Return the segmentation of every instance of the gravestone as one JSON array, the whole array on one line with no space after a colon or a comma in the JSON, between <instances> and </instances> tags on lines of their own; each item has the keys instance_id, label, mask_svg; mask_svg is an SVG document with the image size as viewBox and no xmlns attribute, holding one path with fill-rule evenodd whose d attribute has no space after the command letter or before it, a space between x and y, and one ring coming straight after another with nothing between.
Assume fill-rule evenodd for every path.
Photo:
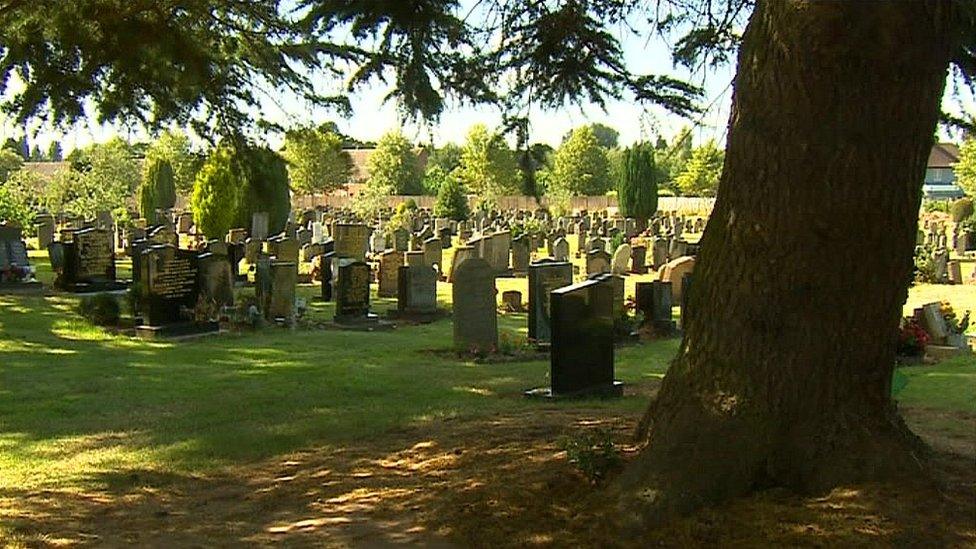
<instances>
[{"instance_id":1,"label":"gravestone","mask_svg":"<svg viewBox=\"0 0 976 549\"><path fill-rule=\"evenodd\" d=\"M377 254L381 253L385 250L387 245L385 236L382 231L376 230L371 235L369 241L369 246L370 250L373 254Z\"/></svg>"},{"instance_id":2,"label":"gravestone","mask_svg":"<svg viewBox=\"0 0 976 549\"><path fill-rule=\"evenodd\" d=\"M509 290L502 293L502 305L504 310L508 312L517 313L525 312L522 302L522 293L517 290Z\"/></svg>"},{"instance_id":3,"label":"gravestone","mask_svg":"<svg viewBox=\"0 0 976 549\"><path fill-rule=\"evenodd\" d=\"M646 264L646 246L637 245L632 247L631 252L631 273L636 274L645 274L648 272Z\"/></svg>"},{"instance_id":4,"label":"gravestone","mask_svg":"<svg viewBox=\"0 0 976 549\"><path fill-rule=\"evenodd\" d=\"M154 244L142 251L140 262L141 273L139 277L142 287L139 306L143 324L136 327L137 336L144 338L172 337L214 332L219 329L218 324L208 319L198 319L201 282L199 257L196 251L179 249L169 244Z\"/></svg>"},{"instance_id":5,"label":"gravestone","mask_svg":"<svg viewBox=\"0 0 976 549\"><path fill-rule=\"evenodd\" d=\"M234 305L234 281L231 263L227 254L221 254L216 251L209 251L198 255L200 301L204 302L213 309L219 312L221 307Z\"/></svg>"},{"instance_id":6,"label":"gravestone","mask_svg":"<svg viewBox=\"0 0 976 549\"><path fill-rule=\"evenodd\" d=\"M448 278L449 283L454 281L454 274L463 262L471 258L477 257L476 249L473 246L463 245L456 249L452 259L451 269Z\"/></svg>"},{"instance_id":7,"label":"gravestone","mask_svg":"<svg viewBox=\"0 0 976 549\"><path fill-rule=\"evenodd\" d=\"M375 323L377 319L376 315L370 312L370 268L365 262L347 258L339 258L335 284L335 294L336 306L334 319L337 324L349 324Z\"/></svg>"},{"instance_id":8,"label":"gravestone","mask_svg":"<svg viewBox=\"0 0 976 549\"><path fill-rule=\"evenodd\" d=\"M949 284L962 284L963 282L961 270L961 264L959 260L950 260L947 264L947 278Z\"/></svg>"},{"instance_id":9,"label":"gravestone","mask_svg":"<svg viewBox=\"0 0 976 549\"><path fill-rule=\"evenodd\" d=\"M652 256L653 268L656 270L660 269L668 260L669 243L667 238L655 238L652 242Z\"/></svg>"},{"instance_id":10,"label":"gravestone","mask_svg":"<svg viewBox=\"0 0 976 549\"><path fill-rule=\"evenodd\" d=\"M472 257L462 262L453 273L453 323L454 345L457 350L478 353L494 352L498 345L495 275L494 268L485 260Z\"/></svg>"},{"instance_id":11,"label":"gravestone","mask_svg":"<svg viewBox=\"0 0 976 549\"><path fill-rule=\"evenodd\" d=\"M72 231L70 241L63 243L64 258L63 267L56 282L57 287L74 292L98 292L124 289L125 285L116 281L116 271L114 245L111 232L105 229L88 228Z\"/></svg>"},{"instance_id":12,"label":"gravestone","mask_svg":"<svg viewBox=\"0 0 976 549\"><path fill-rule=\"evenodd\" d=\"M26 246L22 238L22 233L20 227L0 223L0 291L7 292L32 292L41 290L42 286L35 278L35 272L29 261Z\"/></svg>"},{"instance_id":13,"label":"gravestone","mask_svg":"<svg viewBox=\"0 0 976 549\"><path fill-rule=\"evenodd\" d=\"M423 241L423 247L422 247L424 259L423 261L426 266L435 268L439 272L443 271L442 261L443 247L440 239L436 237L432 237Z\"/></svg>"},{"instance_id":14,"label":"gravestone","mask_svg":"<svg viewBox=\"0 0 976 549\"><path fill-rule=\"evenodd\" d=\"M659 280L672 283L672 292L674 299L680 302L683 294L683 284L684 276L694 270L695 260L693 257L680 257L664 265L659 275Z\"/></svg>"},{"instance_id":15,"label":"gravestone","mask_svg":"<svg viewBox=\"0 0 976 549\"><path fill-rule=\"evenodd\" d=\"M569 257L569 242L564 237L560 237L553 240L552 253L552 257L558 261L568 261Z\"/></svg>"},{"instance_id":16,"label":"gravestone","mask_svg":"<svg viewBox=\"0 0 976 549\"><path fill-rule=\"evenodd\" d=\"M650 282L639 282L636 286L636 308L644 315L644 324L652 327L655 335L668 336L674 333L676 329L676 325L672 318L672 295L670 282L654 281Z\"/></svg>"},{"instance_id":17,"label":"gravestone","mask_svg":"<svg viewBox=\"0 0 976 549\"><path fill-rule=\"evenodd\" d=\"M270 275L271 285L267 300L266 318L269 320L282 319L289 321L293 318L298 270L296 262L288 261L271 261L270 266Z\"/></svg>"},{"instance_id":18,"label":"gravestone","mask_svg":"<svg viewBox=\"0 0 976 549\"><path fill-rule=\"evenodd\" d=\"M571 285L573 271L571 263L564 261L557 261L546 259L531 263L529 267L528 276L528 338L539 344L546 344L550 341L551 333L550 293L555 289Z\"/></svg>"},{"instance_id":19,"label":"gravestone","mask_svg":"<svg viewBox=\"0 0 976 549\"><path fill-rule=\"evenodd\" d=\"M392 250L388 250L380 255L378 271L378 297L393 297L397 296L398 290L398 283L399 269L404 263L404 253Z\"/></svg>"},{"instance_id":20,"label":"gravestone","mask_svg":"<svg viewBox=\"0 0 976 549\"><path fill-rule=\"evenodd\" d=\"M297 263L299 259L299 245L297 239L293 239L286 236L279 235L268 240L265 244L265 252L275 260L283 262Z\"/></svg>"},{"instance_id":21,"label":"gravestone","mask_svg":"<svg viewBox=\"0 0 976 549\"><path fill-rule=\"evenodd\" d=\"M632 252L632 247L628 244L625 243L618 246L613 255L611 262L611 272L616 275L625 275L628 273Z\"/></svg>"},{"instance_id":22,"label":"gravestone","mask_svg":"<svg viewBox=\"0 0 976 549\"><path fill-rule=\"evenodd\" d=\"M610 270L610 256L605 250L599 249L590 251L586 257L586 273L588 277L591 276L609 272Z\"/></svg>"},{"instance_id":23,"label":"gravestone","mask_svg":"<svg viewBox=\"0 0 976 549\"><path fill-rule=\"evenodd\" d=\"M266 240L269 235L269 216L268 212L254 212L252 216L250 236L253 240L260 241Z\"/></svg>"},{"instance_id":24,"label":"gravestone","mask_svg":"<svg viewBox=\"0 0 976 549\"><path fill-rule=\"evenodd\" d=\"M243 244L248 238L248 234L246 229L240 228L235 228L229 230L226 237L226 242L233 244Z\"/></svg>"},{"instance_id":25,"label":"gravestone","mask_svg":"<svg viewBox=\"0 0 976 549\"><path fill-rule=\"evenodd\" d=\"M438 314L437 303L437 272L431 267L423 265L421 266L401 266L398 273L397 310L398 315L402 317L427 317Z\"/></svg>"},{"instance_id":26,"label":"gravestone","mask_svg":"<svg viewBox=\"0 0 976 549\"><path fill-rule=\"evenodd\" d=\"M393 230L393 250L400 252L406 252L409 250L410 232L401 227Z\"/></svg>"},{"instance_id":27,"label":"gravestone","mask_svg":"<svg viewBox=\"0 0 976 549\"><path fill-rule=\"evenodd\" d=\"M523 276L528 272L530 257L529 242L529 237L524 234L512 240L511 250L512 260L512 271L518 276Z\"/></svg>"},{"instance_id":28,"label":"gravestone","mask_svg":"<svg viewBox=\"0 0 976 549\"><path fill-rule=\"evenodd\" d=\"M54 217L52 215L45 213L36 215L35 222L37 230L38 248L45 251L54 239L55 230L56 226Z\"/></svg>"},{"instance_id":29,"label":"gravestone","mask_svg":"<svg viewBox=\"0 0 976 549\"><path fill-rule=\"evenodd\" d=\"M366 225L337 223L334 227L334 231L333 238L335 242L335 254L340 258L353 259L357 261L365 261L365 257L368 245L369 233L370 229Z\"/></svg>"},{"instance_id":30,"label":"gravestone","mask_svg":"<svg viewBox=\"0 0 976 549\"><path fill-rule=\"evenodd\" d=\"M321 292L320 296L322 300L328 302L332 301L333 295L333 268L335 257L334 252L327 252L318 257L321 286Z\"/></svg>"},{"instance_id":31,"label":"gravestone","mask_svg":"<svg viewBox=\"0 0 976 549\"><path fill-rule=\"evenodd\" d=\"M614 380L614 350L613 287L604 281L592 279L554 290L551 294L552 337L550 355L550 386L527 391L525 396L547 398L599 395L604 396L622 396L622 384Z\"/></svg>"},{"instance_id":32,"label":"gravestone","mask_svg":"<svg viewBox=\"0 0 976 549\"><path fill-rule=\"evenodd\" d=\"M504 276L510 274L509 264L511 244L511 233L507 231L501 231L493 234L489 239L485 239L484 257L494 269L497 276Z\"/></svg>"}]
</instances>

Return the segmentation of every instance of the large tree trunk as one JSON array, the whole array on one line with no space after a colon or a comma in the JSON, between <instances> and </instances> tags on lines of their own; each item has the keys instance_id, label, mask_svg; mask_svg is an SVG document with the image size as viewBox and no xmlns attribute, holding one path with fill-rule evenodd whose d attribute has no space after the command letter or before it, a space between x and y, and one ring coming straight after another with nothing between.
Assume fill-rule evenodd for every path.
<instances>
[{"instance_id":1,"label":"large tree trunk","mask_svg":"<svg viewBox=\"0 0 976 549\"><path fill-rule=\"evenodd\" d=\"M953 41L955 11L950 2L758 1L741 44L726 158L716 205L702 240L681 348L646 416L647 447L621 479L631 509L683 510L769 486L783 486L804 492L820 491L841 483L919 473L925 452L894 410L889 394L898 322L911 274L921 184L936 125Z\"/></svg>"}]
</instances>

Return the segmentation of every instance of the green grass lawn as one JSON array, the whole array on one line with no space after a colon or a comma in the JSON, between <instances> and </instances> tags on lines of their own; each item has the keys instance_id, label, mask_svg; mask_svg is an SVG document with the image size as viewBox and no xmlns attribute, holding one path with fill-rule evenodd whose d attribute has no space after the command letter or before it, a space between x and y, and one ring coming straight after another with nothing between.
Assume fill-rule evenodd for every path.
<instances>
[{"instance_id":1,"label":"green grass lawn","mask_svg":"<svg viewBox=\"0 0 976 549\"><path fill-rule=\"evenodd\" d=\"M483 364L463 361L432 351L449 349L452 337L450 320L378 333L272 328L255 333L213 337L177 343L144 342L89 326L73 312L74 297L7 297L0 297L0 489L83 488L101 485L111 475L134 469L199 475L223 466L250 462L310 446L332 446L448 418L478 416L552 406L575 406L527 401L520 392L547 383L547 361ZM909 381L899 396L906 404L976 412L976 361L966 357L935 367L905 368ZM663 376L679 342L671 340L617 349L617 378L632 383ZM586 403L634 414L646 406L646 396L629 396L619 399ZM525 314L501 315L500 331L525 334ZM310 302L310 319L331 319L333 305ZM50 270L42 258L34 256L43 281L50 282ZM450 302L450 285L441 284L438 291L445 306ZM524 280L501 280L499 287L524 287ZM309 298L316 293L316 287L306 286L299 293ZM394 302L378 299L375 309L384 310Z\"/></svg>"}]
</instances>

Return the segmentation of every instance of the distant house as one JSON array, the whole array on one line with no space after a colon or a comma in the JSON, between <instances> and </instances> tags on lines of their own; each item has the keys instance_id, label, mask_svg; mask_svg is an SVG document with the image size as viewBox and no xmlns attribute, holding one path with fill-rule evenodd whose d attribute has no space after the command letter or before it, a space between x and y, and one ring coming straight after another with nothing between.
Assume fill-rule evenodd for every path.
<instances>
[{"instance_id":1,"label":"distant house","mask_svg":"<svg viewBox=\"0 0 976 549\"><path fill-rule=\"evenodd\" d=\"M347 149L345 150L350 156L353 166L350 183L346 185L344 189L336 191L332 195L349 196L357 196L362 190L369 177L369 172L368 163L370 156L377 150L373 148L367 149ZM429 154L427 149L423 148L415 148L414 151L417 157L419 170L423 173L426 170Z\"/></svg>"},{"instance_id":2,"label":"distant house","mask_svg":"<svg viewBox=\"0 0 976 549\"><path fill-rule=\"evenodd\" d=\"M956 176L953 168L958 162L960 154L959 147L951 143L937 143L933 147L928 160L923 187L923 197L931 199L956 199L964 196L964 192L956 183Z\"/></svg>"}]
</instances>

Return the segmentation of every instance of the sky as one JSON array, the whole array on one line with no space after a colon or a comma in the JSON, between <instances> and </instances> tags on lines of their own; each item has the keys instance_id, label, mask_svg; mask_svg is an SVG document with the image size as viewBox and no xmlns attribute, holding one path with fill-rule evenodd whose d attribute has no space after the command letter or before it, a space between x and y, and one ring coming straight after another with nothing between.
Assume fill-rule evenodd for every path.
<instances>
[{"instance_id":1,"label":"sky","mask_svg":"<svg viewBox=\"0 0 976 549\"><path fill-rule=\"evenodd\" d=\"M693 142L699 144L711 138L724 142L731 101L734 68L731 64L693 73L673 65L668 42L658 36L650 39L620 32L626 64L633 72L670 75L700 86L705 90L700 104L707 110L691 119L676 116L657 106L639 104L624 100L608 102L605 110L595 105L570 106L554 111L545 112L537 110L530 112L530 141L557 146L571 128L598 121L619 130L621 146L661 135L669 140L684 127L693 126ZM266 92L260 109L263 117L286 126L301 124L317 124L330 120L335 121L342 132L364 141L375 141L384 133L399 126L395 104L382 101L389 89L379 83L358 90L350 96L354 115L347 120L328 110L312 108L299 98L270 91ZM449 104L438 125L432 128L409 124L402 126L407 137L419 143L433 143L439 146L449 142L462 143L470 127L478 122L494 128L501 122L501 113L495 108L487 107L473 108ZM44 151L53 139L59 139L65 152L119 135L130 140L147 139L147 134L140 129L96 124L90 121L66 131L54 131L49 128L37 128L34 140ZM944 107L951 112L976 111L976 103L965 93L962 106L947 93ZM0 120L0 134L18 136L20 129ZM315 82L323 88L338 88L343 82L327 81L320 75ZM281 145L281 136L267 135L266 140L274 149Z\"/></svg>"}]
</instances>

